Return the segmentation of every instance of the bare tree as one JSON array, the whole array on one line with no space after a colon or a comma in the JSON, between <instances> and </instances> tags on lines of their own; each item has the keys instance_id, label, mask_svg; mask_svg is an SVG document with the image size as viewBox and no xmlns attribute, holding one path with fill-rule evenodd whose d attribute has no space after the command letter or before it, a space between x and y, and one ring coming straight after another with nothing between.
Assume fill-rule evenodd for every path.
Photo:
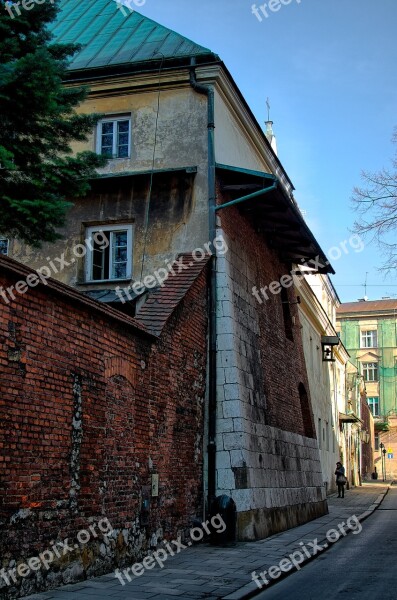
<instances>
[{"instance_id":1,"label":"bare tree","mask_svg":"<svg viewBox=\"0 0 397 600\"><path fill-rule=\"evenodd\" d=\"M381 269L388 271L397 270L397 152L392 162L392 169L384 168L378 172L372 173L365 171L361 172L365 187L354 187L352 201L354 210L360 214L360 218L354 223L354 231L359 234L370 238L377 244L385 258L385 262ZM397 126L392 137L393 143L397 144Z\"/></svg>"}]
</instances>

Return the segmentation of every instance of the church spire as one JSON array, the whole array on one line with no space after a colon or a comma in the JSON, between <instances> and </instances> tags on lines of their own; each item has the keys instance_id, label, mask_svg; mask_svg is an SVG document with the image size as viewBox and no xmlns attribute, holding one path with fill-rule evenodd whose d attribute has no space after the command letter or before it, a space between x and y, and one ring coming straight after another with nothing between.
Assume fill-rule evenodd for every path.
<instances>
[{"instance_id":1,"label":"church spire","mask_svg":"<svg viewBox=\"0 0 397 600\"><path fill-rule=\"evenodd\" d=\"M277 141L273 131L273 122L270 118L270 104L269 99L268 97L266 103L267 107L268 119L265 123L266 125L266 129L265 134L272 148L276 155L278 155L277 146Z\"/></svg>"}]
</instances>

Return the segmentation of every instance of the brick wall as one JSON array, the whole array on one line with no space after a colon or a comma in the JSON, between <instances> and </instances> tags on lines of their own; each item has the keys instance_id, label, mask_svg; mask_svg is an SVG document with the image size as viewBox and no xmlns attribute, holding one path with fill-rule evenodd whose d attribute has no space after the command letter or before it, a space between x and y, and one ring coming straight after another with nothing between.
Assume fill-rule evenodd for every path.
<instances>
[{"instance_id":1,"label":"brick wall","mask_svg":"<svg viewBox=\"0 0 397 600\"><path fill-rule=\"evenodd\" d=\"M226 255L217 258L218 361L217 384L218 405L217 422L217 492L231 495L236 502L238 513L238 534L241 539L253 539L266 536L323 514L327 510L317 443L313 421L296 300L293 288L286 290L285 296L269 294L269 299L261 303L252 295L252 288L268 285L290 271L291 267L281 262L277 255L235 206L221 211L218 217L218 233L224 236L229 249Z\"/></svg>"},{"instance_id":2,"label":"brick wall","mask_svg":"<svg viewBox=\"0 0 397 600\"><path fill-rule=\"evenodd\" d=\"M115 531L108 538L101 536L54 562L51 569L33 572L27 578L17 577L16 585L6 586L4 578L0 578L0 598L9 598L111 570L114 565L132 564L162 539L175 539L178 533L189 527L192 517L202 517L203 456L202 439L206 368L207 311L206 274L204 269L170 317L158 338L142 332L137 322L91 301L82 300L78 293L57 282L31 289L8 304L0 300L0 365L1 369L0 422L0 557L0 568L9 569L51 547L54 541L68 538L75 543L77 532L106 517ZM10 267L1 271L0 286L8 287L22 277ZM159 474L159 497L150 497L151 474ZM148 513L141 509L146 496L150 503Z\"/></svg>"}]
</instances>

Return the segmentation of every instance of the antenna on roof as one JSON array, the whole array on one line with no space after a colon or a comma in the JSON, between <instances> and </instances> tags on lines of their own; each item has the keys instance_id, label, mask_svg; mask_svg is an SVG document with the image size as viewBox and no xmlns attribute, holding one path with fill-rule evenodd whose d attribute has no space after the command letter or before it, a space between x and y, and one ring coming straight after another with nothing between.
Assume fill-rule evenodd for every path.
<instances>
[{"instance_id":1,"label":"antenna on roof","mask_svg":"<svg viewBox=\"0 0 397 600\"><path fill-rule=\"evenodd\" d=\"M369 299L367 297L367 284L368 272L366 272L366 274L364 286L364 298L365 300Z\"/></svg>"}]
</instances>

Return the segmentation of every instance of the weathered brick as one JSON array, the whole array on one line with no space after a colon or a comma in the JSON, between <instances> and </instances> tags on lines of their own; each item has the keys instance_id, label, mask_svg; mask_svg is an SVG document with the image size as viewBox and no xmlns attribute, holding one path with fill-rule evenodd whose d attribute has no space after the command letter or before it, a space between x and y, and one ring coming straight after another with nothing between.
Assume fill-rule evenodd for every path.
<instances>
[{"instance_id":1,"label":"weathered brick","mask_svg":"<svg viewBox=\"0 0 397 600\"><path fill-rule=\"evenodd\" d=\"M112 317L112 309L88 307L75 291L65 287L62 294L54 285L36 287L7 305L0 299L0 353L1 375L0 416L0 523L0 554L4 561L37 555L49 547L52 540L73 539L81 529L105 517L121 535L110 557L114 564L128 556L130 564L148 551L152 534L160 530L166 539L175 539L177 532L190 526L192 516L203 514L203 441L207 354L207 273L204 269L168 320L159 339L143 333L120 313L120 321ZM142 513L142 494L150 484L152 473L159 474L159 498L151 498L148 515ZM85 556L84 563L91 575L103 568L96 543ZM21 277L11 269L1 270L0 286L8 287ZM68 569L67 558L58 569Z\"/></svg>"}]
</instances>

